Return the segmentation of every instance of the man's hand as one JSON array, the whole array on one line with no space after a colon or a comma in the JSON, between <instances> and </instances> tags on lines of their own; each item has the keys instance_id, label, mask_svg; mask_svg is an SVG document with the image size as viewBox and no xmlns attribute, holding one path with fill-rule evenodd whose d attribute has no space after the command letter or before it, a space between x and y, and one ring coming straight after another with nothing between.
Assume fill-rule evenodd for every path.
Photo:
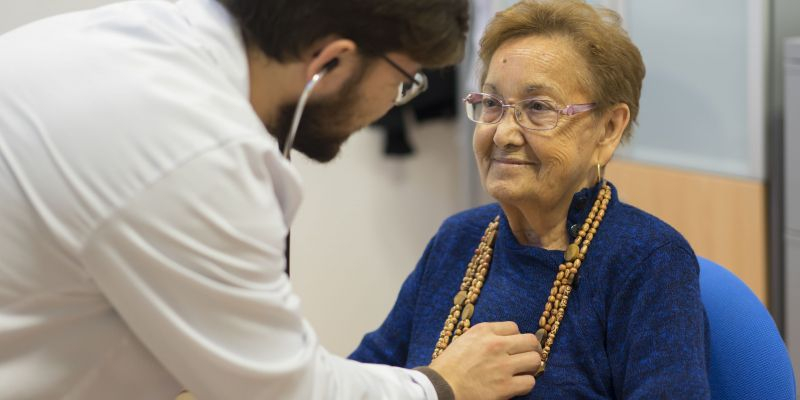
<instances>
[{"instance_id":1,"label":"man's hand","mask_svg":"<svg viewBox=\"0 0 800 400\"><path fill-rule=\"evenodd\" d=\"M535 385L535 379L533 375L541 364L541 346L534 334L520 334L517 325L513 322L478 323L450 344L429 366L437 372L450 384L457 400L502 400L529 393Z\"/></svg>"}]
</instances>

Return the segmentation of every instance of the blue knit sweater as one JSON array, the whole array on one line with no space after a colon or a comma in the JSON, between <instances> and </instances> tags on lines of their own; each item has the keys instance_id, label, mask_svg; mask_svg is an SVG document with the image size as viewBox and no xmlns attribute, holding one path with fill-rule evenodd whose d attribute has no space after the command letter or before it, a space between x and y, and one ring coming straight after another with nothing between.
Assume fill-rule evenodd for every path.
<instances>
[{"instance_id":1,"label":"blue knit sweater","mask_svg":"<svg viewBox=\"0 0 800 400\"><path fill-rule=\"evenodd\" d=\"M617 200L617 191L613 189L612 200L586 255L550 355L545 373L538 378L534 390L525 399L708 399L709 391L706 369L708 348L707 321L700 297L698 277L699 267L694 253L682 236L664 222L642 211ZM358 361L408 367L427 365L469 261L488 223L498 214L501 220L490 270L476 305L472 323L514 320L523 332L534 332L564 252L520 245L512 234L501 208L493 204L462 212L447 219L429 243L417 266L403 285L395 305L383 324L375 331L368 334L350 357ZM575 194L564 226L571 238L570 226L583 223L596 196L599 186Z\"/></svg>"}]
</instances>

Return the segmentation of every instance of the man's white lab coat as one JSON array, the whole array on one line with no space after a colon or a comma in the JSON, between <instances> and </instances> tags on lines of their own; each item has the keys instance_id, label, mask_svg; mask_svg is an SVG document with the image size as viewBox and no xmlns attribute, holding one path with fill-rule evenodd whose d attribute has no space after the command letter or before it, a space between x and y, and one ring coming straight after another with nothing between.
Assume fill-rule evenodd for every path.
<instances>
[{"instance_id":1,"label":"man's white lab coat","mask_svg":"<svg viewBox=\"0 0 800 400\"><path fill-rule=\"evenodd\" d=\"M0 399L172 399L185 387L199 399L434 399L434 388L421 372L359 364L330 355L320 347L314 333L299 313L299 303L284 272L285 235L302 196L298 172L279 153L276 141L268 134L248 102L248 66L238 27L221 5L211 0L185 0L178 2L129 2L43 20L0 36Z\"/></svg>"}]
</instances>

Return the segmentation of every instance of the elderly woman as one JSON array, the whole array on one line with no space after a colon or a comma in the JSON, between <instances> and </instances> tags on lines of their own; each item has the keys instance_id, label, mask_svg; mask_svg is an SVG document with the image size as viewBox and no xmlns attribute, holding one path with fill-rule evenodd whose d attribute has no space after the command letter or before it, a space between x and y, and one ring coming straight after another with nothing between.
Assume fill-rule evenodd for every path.
<instances>
[{"instance_id":1,"label":"elderly woman","mask_svg":"<svg viewBox=\"0 0 800 400\"><path fill-rule=\"evenodd\" d=\"M430 364L441 350L478 322L510 320L541 339L543 361L530 399L697 399L710 397L706 371L708 343L706 318L699 294L698 264L691 248L681 235L659 219L620 201L613 185L603 180L603 171L618 145L631 136L631 123L636 119L644 66L639 52L620 26L617 14L575 0L523 1L494 16L481 41L480 56L483 66L480 92L469 93L464 100L468 117L476 123L473 141L475 156L484 188L498 203L462 212L447 219L427 247L419 263L404 284L395 305L385 322L374 332L367 334L351 357L360 361L412 367Z\"/></svg>"}]
</instances>

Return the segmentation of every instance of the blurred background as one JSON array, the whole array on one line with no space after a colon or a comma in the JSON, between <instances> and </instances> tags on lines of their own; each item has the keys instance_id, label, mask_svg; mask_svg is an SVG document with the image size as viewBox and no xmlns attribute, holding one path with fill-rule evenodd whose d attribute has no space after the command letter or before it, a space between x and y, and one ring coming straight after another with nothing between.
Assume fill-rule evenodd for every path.
<instances>
[{"instance_id":1,"label":"blurred background","mask_svg":"<svg viewBox=\"0 0 800 400\"><path fill-rule=\"evenodd\" d=\"M800 21L800 0L610 0L589 2L616 9L624 19L626 28L642 53L647 68L638 126L631 142L619 151L606 174L619 188L621 199L660 217L680 230L698 254L727 267L745 282L769 308L787 342L795 364L800 366ZM466 60L454 70L428 72L437 79L431 95L394 112L379 123L352 137L336 160L323 166L298 155L293 158L305 181L305 200L292 229L292 283L303 300L303 310L317 331L323 344L334 353L348 355L365 333L377 327L390 310L400 286L442 221L455 212L491 201L480 187L471 151L471 126L461 114L460 95L476 86L475 51L483 25L496 12L514 3L508 0L473 0L473 29ZM0 33L45 16L102 5L111 0L0 0Z\"/></svg>"}]
</instances>

